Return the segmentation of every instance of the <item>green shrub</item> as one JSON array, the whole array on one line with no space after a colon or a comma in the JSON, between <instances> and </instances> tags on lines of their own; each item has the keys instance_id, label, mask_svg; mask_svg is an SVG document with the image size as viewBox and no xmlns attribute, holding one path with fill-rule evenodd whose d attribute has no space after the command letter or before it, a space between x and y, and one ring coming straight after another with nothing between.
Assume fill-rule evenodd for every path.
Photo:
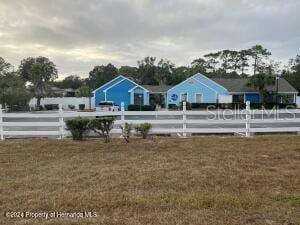
<instances>
[{"instance_id":1,"label":"green shrub","mask_svg":"<svg viewBox=\"0 0 300 225\"><path fill-rule=\"evenodd\" d=\"M147 138L149 133L152 126L150 123L142 123L142 124L135 126L135 129L136 133L140 134L144 140L145 139Z\"/></svg>"},{"instance_id":2,"label":"green shrub","mask_svg":"<svg viewBox=\"0 0 300 225\"><path fill-rule=\"evenodd\" d=\"M88 131L89 129L88 125L89 123L89 119L85 118L77 117L78 118L71 119L66 121L66 126L68 131L69 130L71 132L73 140L82 140L83 138L84 133Z\"/></svg>"},{"instance_id":3,"label":"green shrub","mask_svg":"<svg viewBox=\"0 0 300 225\"><path fill-rule=\"evenodd\" d=\"M156 107L155 105L140 105L130 104L132 105L128 105L128 111L155 111Z\"/></svg>"},{"instance_id":4,"label":"green shrub","mask_svg":"<svg viewBox=\"0 0 300 225\"><path fill-rule=\"evenodd\" d=\"M104 137L104 142L106 143L110 142L110 133L113 127L114 121L114 117L100 117L98 118L92 119L89 124L89 128L99 135Z\"/></svg>"},{"instance_id":5,"label":"green shrub","mask_svg":"<svg viewBox=\"0 0 300 225\"><path fill-rule=\"evenodd\" d=\"M124 127L122 126L120 127L122 131L122 135L126 142L128 143L130 142L130 138L132 129L132 124L125 123Z\"/></svg>"},{"instance_id":6,"label":"green shrub","mask_svg":"<svg viewBox=\"0 0 300 225\"><path fill-rule=\"evenodd\" d=\"M75 108L75 106L73 105L68 105L68 108L72 110L76 109Z\"/></svg>"},{"instance_id":7,"label":"green shrub","mask_svg":"<svg viewBox=\"0 0 300 225\"><path fill-rule=\"evenodd\" d=\"M85 104L79 104L79 110L84 110L85 108Z\"/></svg>"},{"instance_id":8,"label":"green shrub","mask_svg":"<svg viewBox=\"0 0 300 225\"><path fill-rule=\"evenodd\" d=\"M186 110L190 110L191 108L191 103L190 102L186 102ZM183 107L183 101L181 101L180 104L180 108L182 111Z\"/></svg>"},{"instance_id":9,"label":"green shrub","mask_svg":"<svg viewBox=\"0 0 300 225\"><path fill-rule=\"evenodd\" d=\"M58 110L59 109L59 105L57 104L45 104L44 107L46 110Z\"/></svg>"}]
</instances>

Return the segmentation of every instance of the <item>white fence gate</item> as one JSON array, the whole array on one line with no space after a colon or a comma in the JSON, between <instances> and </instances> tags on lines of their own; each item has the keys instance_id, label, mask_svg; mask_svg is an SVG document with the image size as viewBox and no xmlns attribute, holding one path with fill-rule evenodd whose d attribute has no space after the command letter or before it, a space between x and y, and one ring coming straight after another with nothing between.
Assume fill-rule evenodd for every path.
<instances>
[{"instance_id":1,"label":"white fence gate","mask_svg":"<svg viewBox=\"0 0 300 225\"><path fill-rule=\"evenodd\" d=\"M0 137L2 141L6 138L25 137L56 137L63 138L71 135L65 128L65 120L79 116L83 117L94 118L97 116L115 116L116 118L112 132L116 134L121 134L120 126L127 122L134 125L147 122L152 124L151 134L175 134L179 136L186 136L190 134L240 134L248 137L250 134L259 133L290 132L300 132L300 110L264 110L251 110L248 102L246 110L238 111L225 110L205 111L187 111L184 103L182 111L125 111L123 106L121 106L121 111L113 112L85 112L63 111L60 104L60 111L52 112L22 113L4 113L0 104ZM268 118L260 118L266 114Z\"/></svg>"}]
</instances>

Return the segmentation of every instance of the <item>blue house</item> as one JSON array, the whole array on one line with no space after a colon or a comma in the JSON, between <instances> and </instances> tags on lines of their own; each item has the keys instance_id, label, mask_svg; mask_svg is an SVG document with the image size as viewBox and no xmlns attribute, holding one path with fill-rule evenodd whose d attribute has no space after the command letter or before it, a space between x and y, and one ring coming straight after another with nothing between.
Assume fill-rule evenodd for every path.
<instances>
[{"instance_id":1,"label":"blue house","mask_svg":"<svg viewBox=\"0 0 300 225\"><path fill-rule=\"evenodd\" d=\"M112 80L93 91L92 105L93 107L98 106L100 102L105 101L112 101L116 104L121 105L121 102L123 102L126 110L130 104L144 105L149 105L149 91L145 88L137 84L133 81L121 75Z\"/></svg>"},{"instance_id":2,"label":"blue house","mask_svg":"<svg viewBox=\"0 0 300 225\"><path fill-rule=\"evenodd\" d=\"M172 104L179 105L181 101L187 101L191 103L218 103L222 98L222 102L226 95L229 100L230 96L228 90L216 82L199 73L190 77L184 81L173 87L167 91L167 105Z\"/></svg>"}]
</instances>

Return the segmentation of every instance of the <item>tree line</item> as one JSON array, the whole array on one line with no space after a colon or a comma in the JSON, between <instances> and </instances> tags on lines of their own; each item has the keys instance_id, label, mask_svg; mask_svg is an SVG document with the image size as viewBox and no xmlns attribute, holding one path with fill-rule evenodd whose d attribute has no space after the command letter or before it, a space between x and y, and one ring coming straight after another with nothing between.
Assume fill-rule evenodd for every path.
<instances>
[{"instance_id":1,"label":"tree line","mask_svg":"<svg viewBox=\"0 0 300 225\"><path fill-rule=\"evenodd\" d=\"M271 78L279 74L289 81L292 85L300 91L300 54L290 60L287 65L280 67L282 64L271 59L271 52L259 44L248 49L237 50L225 50L209 53L199 58L195 59L187 66L177 66L168 59L158 59L149 56L137 62L137 66L131 66L125 65L118 68L112 64L94 66L87 78L82 78L76 74L69 76L62 80L58 80L58 72L56 66L50 59L41 56L35 58L31 57L23 59L17 69L0 57L0 103L7 105L25 105L31 97L36 97L38 107L40 104L40 99L47 96L53 96L52 86L63 89L70 88L77 90L76 95L81 97L90 96L91 91L104 84L119 75L123 75L132 79L140 84L149 85L176 85L196 73L202 73L211 78L248 78L252 86L259 89L266 85L271 83Z\"/></svg>"}]
</instances>

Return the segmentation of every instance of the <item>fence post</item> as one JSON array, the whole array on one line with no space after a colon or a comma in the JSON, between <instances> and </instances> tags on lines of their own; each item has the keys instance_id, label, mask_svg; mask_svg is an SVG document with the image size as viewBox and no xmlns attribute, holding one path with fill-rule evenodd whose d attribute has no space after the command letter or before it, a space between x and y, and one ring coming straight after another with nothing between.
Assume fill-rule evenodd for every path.
<instances>
[{"instance_id":1,"label":"fence post","mask_svg":"<svg viewBox=\"0 0 300 225\"><path fill-rule=\"evenodd\" d=\"M124 102L121 102L121 122L123 129L125 126L125 111Z\"/></svg>"},{"instance_id":2,"label":"fence post","mask_svg":"<svg viewBox=\"0 0 300 225\"><path fill-rule=\"evenodd\" d=\"M4 136L3 125L3 117L2 106L0 103L0 140L4 140Z\"/></svg>"},{"instance_id":3,"label":"fence post","mask_svg":"<svg viewBox=\"0 0 300 225\"><path fill-rule=\"evenodd\" d=\"M64 137L64 124L63 113L62 104L59 104L59 127L60 135L60 139L63 139Z\"/></svg>"},{"instance_id":4,"label":"fence post","mask_svg":"<svg viewBox=\"0 0 300 225\"><path fill-rule=\"evenodd\" d=\"M187 102L183 101L183 137L186 137L187 136L186 131L186 103Z\"/></svg>"},{"instance_id":5,"label":"fence post","mask_svg":"<svg viewBox=\"0 0 300 225\"><path fill-rule=\"evenodd\" d=\"M246 137L250 137L251 136L250 129L251 112L250 105L250 101L247 101L246 104Z\"/></svg>"}]
</instances>

